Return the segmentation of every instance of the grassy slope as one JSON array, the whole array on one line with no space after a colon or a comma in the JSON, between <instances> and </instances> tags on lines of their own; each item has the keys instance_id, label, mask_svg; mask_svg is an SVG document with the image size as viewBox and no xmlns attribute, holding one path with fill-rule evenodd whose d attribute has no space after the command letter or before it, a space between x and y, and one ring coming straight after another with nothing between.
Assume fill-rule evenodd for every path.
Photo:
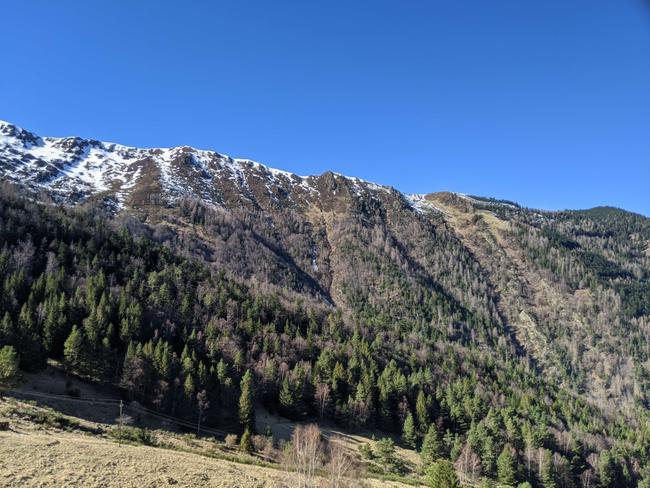
<instances>
[{"instance_id":1,"label":"grassy slope","mask_svg":"<svg viewBox=\"0 0 650 488\"><path fill-rule=\"evenodd\" d=\"M17 487L48 486L156 487L160 486L279 487L297 486L297 475L282 470L280 465L265 462L259 457L244 455L226 447L222 441L209 437L197 438L193 435L175 432L152 418L139 418L136 424L150 427L156 446L117 444L111 433L114 429L112 413L114 406L86 405L73 399L68 401L43 397L38 402L8 397L0 401L0 422L9 421L9 430L0 431L0 486ZM60 371L51 366L44 372L25 376L17 394L27 399L31 395L60 394L63 378ZM290 436L294 424L261 411L260 419L264 424L272 426L277 437L284 438ZM323 435L343 434L347 447L354 453L361 442L375 443L368 436L348 434L323 426ZM110 392L75 379L73 385L80 389L81 397L110 398ZM356 486L404 486L396 483L367 478L351 482ZM415 453L399 449L399 455L409 464L414 465L417 460Z\"/></svg>"}]
</instances>

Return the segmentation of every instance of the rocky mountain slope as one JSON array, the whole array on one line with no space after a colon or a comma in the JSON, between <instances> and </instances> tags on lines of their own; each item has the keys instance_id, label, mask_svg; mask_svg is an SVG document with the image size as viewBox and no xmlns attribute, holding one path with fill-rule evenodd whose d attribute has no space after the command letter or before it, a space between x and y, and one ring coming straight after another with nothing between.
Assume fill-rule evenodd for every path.
<instances>
[{"instance_id":1,"label":"rocky mountain slope","mask_svg":"<svg viewBox=\"0 0 650 488\"><path fill-rule=\"evenodd\" d=\"M307 362L316 375L316 351L335 349L350 360L351 398L340 397L334 416L369 407L358 398L367 376L380 383L397 366L412 382L424 381L422 375L433 375L428 387L414 385L408 400L382 396L390 387L379 386L379 391L365 392L378 406L375 420L382 429L405 420L394 413L415 404L416 389L429 393L438 405L431 410L451 434L472 431L485 411L465 405L463 411L453 410L471 383L482 403L520 412L550 411L545 421L558 437L567 431L599 453L629 426L643 425L647 418L650 385L650 219L606 206L585 211L548 212L523 208L512 202L442 192L409 196L391 188L329 172L306 178L249 161L182 146L168 149L139 149L77 138L41 137L7 123L0 123L0 177L7 183L4 193L28 194L44 201L96 212L133 236L144 236L247 285L253 294L271 295L312 325L295 331L289 323L269 325L279 335L247 345L247 360L263 378L270 363L283 372ZM253 330L235 328L241 344L257 340ZM218 327L232 327L230 309ZM513 374L522 382L504 391ZM270 386L268 396L276 395L281 382ZM280 342L293 341L289 354ZM528 404L535 395L544 407ZM22 240L15 243L19 256Z\"/></svg>"},{"instance_id":2,"label":"rocky mountain slope","mask_svg":"<svg viewBox=\"0 0 650 488\"><path fill-rule=\"evenodd\" d=\"M448 193L409 196L389 187L329 172L319 176L300 176L250 161L187 147L142 149L74 137L60 138L42 137L5 122L0 122L0 176L62 203L71 205L99 200L113 212L133 215L155 226L160 234L244 279L304 292L357 318L377 311L386 320L437 320L426 299L437 292L450 297L462 312L469 311L483 328L473 325L461 332L476 340L505 343L512 350L521 347L552 374L562 371L562 378L601 402L645 399L650 310L643 296L650 269L650 222L641 216L613 210L556 213L528 210L507 202ZM642 307L624 314L625 301L643 301ZM615 273L603 276L591 267L614 266ZM632 336L640 345L630 351ZM603 228L604 217L613 228Z\"/></svg>"}]
</instances>

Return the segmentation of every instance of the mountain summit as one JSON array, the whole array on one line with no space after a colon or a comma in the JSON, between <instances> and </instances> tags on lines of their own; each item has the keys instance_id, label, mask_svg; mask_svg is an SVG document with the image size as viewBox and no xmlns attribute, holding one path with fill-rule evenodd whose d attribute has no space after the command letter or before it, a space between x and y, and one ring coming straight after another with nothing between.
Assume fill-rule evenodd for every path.
<instances>
[{"instance_id":1,"label":"mountain summit","mask_svg":"<svg viewBox=\"0 0 650 488\"><path fill-rule=\"evenodd\" d=\"M319 199L320 192L327 189L363 193L394 190L359 179L328 172L319 176L302 176L269 167L247 159L236 159L211 151L199 150L188 146L143 149L75 137L57 138L39 136L9 123L0 121L0 170L3 178L24 184L33 189L44 190L56 200L68 203L76 203L96 194L113 198L119 207L152 203L171 204L182 197L199 198L207 205L224 206L235 199L254 205L304 205Z\"/></svg>"}]
</instances>

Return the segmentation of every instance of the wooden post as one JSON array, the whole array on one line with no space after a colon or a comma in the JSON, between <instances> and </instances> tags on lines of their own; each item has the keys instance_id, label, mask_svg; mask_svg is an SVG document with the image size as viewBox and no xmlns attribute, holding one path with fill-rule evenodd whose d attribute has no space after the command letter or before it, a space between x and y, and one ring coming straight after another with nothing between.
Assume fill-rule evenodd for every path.
<instances>
[{"instance_id":1,"label":"wooden post","mask_svg":"<svg viewBox=\"0 0 650 488\"><path fill-rule=\"evenodd\" d=\"M122 417L123 411L123 402L124 401L120 400L120 411L118 419L118 446L121 447L121 426L123 419L123 415Z\"/></svg>"}]
</instances>

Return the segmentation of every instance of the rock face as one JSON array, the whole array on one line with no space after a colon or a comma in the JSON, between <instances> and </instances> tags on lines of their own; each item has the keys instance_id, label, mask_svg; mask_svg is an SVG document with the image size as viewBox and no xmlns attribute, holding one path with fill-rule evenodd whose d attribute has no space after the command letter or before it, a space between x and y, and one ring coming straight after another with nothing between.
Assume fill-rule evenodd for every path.
<instances>
[{"instance_id":1,"label":"rock face","mask_svg":"<svg viewBox=\"0 0 650 488\"><path fill-rule=\"evenodd\" d=\"M61 204L102 204L118 220L136 222L149 233L256 286L271 287L331 309L373 331L403 325L414 331L412 340L417 342L417 329L434 323L460 344L472 342L488 350L509 349L543 367L548 376L586 396L603 408L646 402L650 329L650 221L642 216L607 208L570 212L547 212L524 209L513 203L449 193L406 195L392 188L329 172L316 176L300 176L252 162L192 148L141 149L77 138L44 138L7 123L0 123L0 177ZM452 307L453 323L437 324L442 302Z\"/></svg>"},{"instance_id":2,"label":"rock face","mask_svg":"<svg viewBox=\"0 0 650 488\"><path fill-rule=\"evenodd\" d=\"M57 201L68 203L78 203L91 196L101 195L114 199L119 208L136 208L148 205L172 205L181 198L197 198L207 205L225 208L237 205L269 209L280 207L294 208L322 202L329 211L343 196L376 197L383 192L398 194L394 190L354 178L349 178L329 172L319 176L302 177L285 171L277 170L249 160L236 159L214 152L185 147L142 149L74 137L62 138L41 137L5 122L0 122L0 170L3 178L23 184L33 189L44 190Z\"/></svg>"}]
</instances>

